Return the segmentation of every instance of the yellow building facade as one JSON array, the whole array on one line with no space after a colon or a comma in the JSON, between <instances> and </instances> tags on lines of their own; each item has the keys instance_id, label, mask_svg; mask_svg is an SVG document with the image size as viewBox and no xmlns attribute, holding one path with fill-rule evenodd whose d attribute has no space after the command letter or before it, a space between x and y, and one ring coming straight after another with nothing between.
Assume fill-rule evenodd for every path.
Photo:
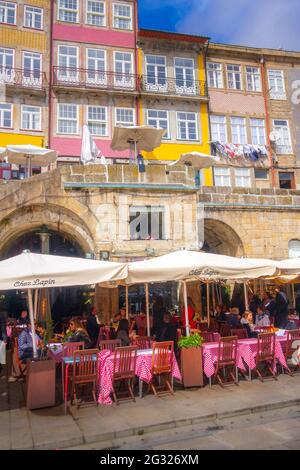
<instances>
[{"instance_id":1,"label":"yellow building facade","mask_svg":"<svg viewBox=\"0 0 300 470\"><path fill-rule=\"evenodd\" d=\"M166 128L166 133L160 147L149 153L144 153L144 158L149 161L156 162L177 161L182 154L193 152L210 154L210 140L208 98L205 64L208 45L208 39L204 37L154 31L141 29L139 33L138 44L138 72L140 77L140 95L138 109L139 124ZM212 186L212 172L209 168L202 173L202 184Z\"/></svg>"}]
</instances>

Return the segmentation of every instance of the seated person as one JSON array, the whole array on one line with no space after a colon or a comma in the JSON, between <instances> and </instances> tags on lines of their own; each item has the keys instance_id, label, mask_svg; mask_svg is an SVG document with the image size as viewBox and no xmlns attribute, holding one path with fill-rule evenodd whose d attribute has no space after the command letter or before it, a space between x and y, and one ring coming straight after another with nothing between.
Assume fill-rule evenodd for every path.
<instances>
[{"instance_id":1,"label":"seated person","mask_svg":"<svg viewBox=\"0 0 300 470\"><path fill-rule=\"evenodd\" d=\"M147 329L147 319L146 314L143 308L142 307L140 314L135 317L136 331L138 336L145 336Z\"/></svg>"},{"instance_id":2,"label":"seated person","mask_svg":"<svg viewBox=\"0 0 300 470\"><path fill-rule=\"evenodd\" d=\"M245 311L240 322L244 329L245 328L247 330L248 336L249 338L253 337L257 337L257 335L258 333L253 330L255 330L255 326L253 323L253 316L252 312L248 311Z\"/></svg>"},{"instance_id":3,"label":"seated person","mask_svg":"<svg viewBox=\"0 0 300 470\"><path fill-rule=\"evenodd\" d=\"M239 328L241 325L240 320L239 309L237 308L230 308L230 313L226 316L226 320L229 325L232 329L237 328Z\"/></svg>"},{"instance_id":4,"label":"seated person","mask_svg":"<svg viewBox=\"0 0 300 470\"><path fill-rule=\"evenodd\" d=\"M256 318L256 326L261 327L265 327L270 326L270 321L269 317L265 311L264 310L262 306L258 306L260 307L257 307Z\"/></svg>"},{"instance_id":5,"label":"seated person","mask_svg":"<svg viewBox=\"0 0 300 470\"><path fill-rule=\"evenodd\" d=\"M176 325L174 325L171 321L171 316L169 313L165 313L163 319L163 324L159 330L157 334L157 336L156 340L159 342L169 341L173 341L174 343L174 350L178 349L177 348L177 342L178 334Z\"/></svg>"},{"instance_id":6,"label":"seated person","mask_svg":"<svg viewBox=\"0 0 300 470\"><path fill-rule=\"evenodd\" d=\"M100 326L100 322L97 315L97 311L95 307L93 307L87 319L87 323L86 325L88 334L93 344L93 346L95 346L99 335Z\"/></svg>"},{"instance_id":7,"label":"seated person","mask_svg":"<svg viewBox=\"0 0 300 470\"><path fill-rule=\"evenodd\" d=\"M30 323L29 323L26 328L23 329L18 338L18 352L20 360L25 363L27 359L29 359L33 358L33 343L32 328ZM41 346L40 341L41 341L40 337L36 334L35 336L35 340L38 348Z\"/></svg>"},{"instance_id":8,"label":"seated person","mask_svg":"<svg viewBox=\"0 0 300 470\"><path fill-rule=\"evenodd\" d=\"M129 323L127 319L121 319L119 322L116 338L121 340L121 345L124 346L129 346L131 342L130 343L129 332Z\"/></svg>"},{"instance_id":9,"label":"seated person","mask_svg":"<svg viewBox=\"0 0 300 470\"><path fill-rule=\"evenodd\" d=\"M69 329L70 335L67 339L68 342L84 342L84 349L88 349L92 347L92 343L87 332L81 323L79 319L74 318L70 321L69 325Z\"/></svg>"},{"instance_id":10,"label":"seated person","mask_svg":"<svg viewBox=\"0 0 300 470\"><path fill-rule=\"evenodd\" d=\"M17 322L18 322L19 325L28 325L30 322L28 315L28 314L27 310L22 310L19 318Z\"/></svg>"}]
</instances>

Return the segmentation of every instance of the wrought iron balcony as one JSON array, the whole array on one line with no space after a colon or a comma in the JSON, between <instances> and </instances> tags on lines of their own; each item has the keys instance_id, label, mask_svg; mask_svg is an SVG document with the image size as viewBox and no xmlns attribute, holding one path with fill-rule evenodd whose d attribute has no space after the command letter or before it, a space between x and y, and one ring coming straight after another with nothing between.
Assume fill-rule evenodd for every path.
<instances>
[{"instance_id":1,"label":"wrought iron balcony","mask_svg":"<svg viewBox=\"0 0 300 470\"><path fill-rule=\"evenodd\" d=\"M45 91L47 84L46 74L43 72L37 70L12 68L0 66L0 85L5 85L16 86L24 88L39 90Z\"/></svg>"},{"instance_id":2,"label":"wrought iron balcony","mask_svg":"<svg viewBox=\"0 0 300 470\"><path fill-rule=\"evenodd\" d=\"M208 95L207 85L205 81L201 81L185 79L173 78L159 77L144 75L141 80L141 91L158 94L175 95L181 96L200 97L207 97Z\"/></svg>"},{"instance_id":3,"label":"wrought iron balcony","mask_svg":"<svg viewBox=\"0 0 300 470\"><path fill-rule=\"evenodd\" d=\"M136 91L138 84L138 75L109 72L91 69L70 68L55 66L53 68L53 84L57 86L80 88L96 89L125 91Z\"/></svg>"}]
</instances>

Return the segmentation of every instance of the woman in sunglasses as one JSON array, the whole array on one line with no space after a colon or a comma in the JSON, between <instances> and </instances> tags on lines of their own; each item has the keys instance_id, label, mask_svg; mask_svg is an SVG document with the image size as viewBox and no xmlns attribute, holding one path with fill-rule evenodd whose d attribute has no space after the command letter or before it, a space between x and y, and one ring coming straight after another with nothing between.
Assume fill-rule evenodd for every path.
<instances>
[{"instance_id":1,"label":"woman in sunglasses","mask_svg":"<svg viewBox=\"0 0 300 470\"><path fill-rule=\"evenodd\" d=\"M84 346L86 350L92 347L92 343L86 330L83 326L80 320L76 319L77 318L73 318L70 320L69 327L69 332L72 334L68 337L67 341L70 342L84 342Z\"/></svg>"}]
</instances>

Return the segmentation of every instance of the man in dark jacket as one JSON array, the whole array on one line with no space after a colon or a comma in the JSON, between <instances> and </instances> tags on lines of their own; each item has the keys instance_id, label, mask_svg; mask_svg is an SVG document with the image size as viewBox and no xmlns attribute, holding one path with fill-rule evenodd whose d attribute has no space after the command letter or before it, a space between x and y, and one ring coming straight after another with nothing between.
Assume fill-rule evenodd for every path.
<instances>
[{"instance_id":1,"label":"man in dark jacket","mask_svg":"<svg viewBox=\"0 0 300 470\"><path fill-rule=\"evenodd\" d=\"M100 326L100 323L97 316L97 312L95 307L94 306L91 310L89 315L87 319L87 326L86 324L88 334L90 338L93 345L94 346L95 346L98 338Z\"/></svg>"},{"instance_id":2,"label":"man in dark jacket","mask_svg":"<svg viewBox=\"0 0 300 470\"><path fill-rule=\"evenodd\" d=\"M169 313L165 313L163 317L163 322L160 329L158 330L157 337L157 341L160 342L169 341L173 341L174 343L174 350L176 353L177 347L177 326L171 322L171 316Z\"/></svg>"},{"instance_id":3,"label":"man in dark jacket","mask_svg":"<svg viewBox=\"0 0 300 470\"><path fill-rule=\"evenodd\" d=\"M275 315L275 319L274 326L280 328L284 328L287 323L288 319L288 300L284 292L281 291L280 288L276 288L275 291L276 292L275 305L274 311Z\"/></svg>"}]
</instances>

